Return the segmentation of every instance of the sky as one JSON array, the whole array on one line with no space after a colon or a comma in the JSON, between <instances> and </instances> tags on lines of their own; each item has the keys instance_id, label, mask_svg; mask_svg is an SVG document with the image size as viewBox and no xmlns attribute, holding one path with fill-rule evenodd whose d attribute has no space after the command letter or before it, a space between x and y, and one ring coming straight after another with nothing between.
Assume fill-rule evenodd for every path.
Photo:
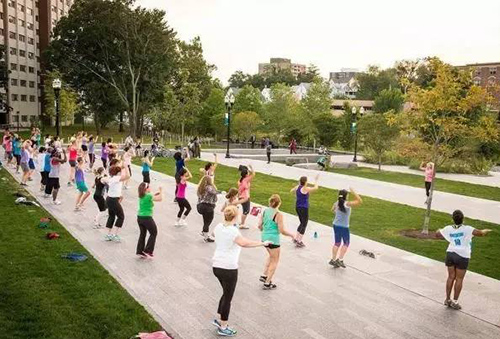
<instances>
[{"instance_id":1,"label":"sky","mask_svg":"<svg viewBox=\"0 0 500 339\"><path fill-rule=\"evenodd\" d=\"M338 71L342 68L356 68L363 71L369 65L392 66L396 60L436 56L453 65L488 62L500 62L500 0L343 0L137 0L139 5L150 8L156 7L165 10L168 25L177 31L179 39L188 40L200 35L206 60L218 68L213 74L225 84L232 73L238 70L253 74L258 72L258 62L268 62L270 57L286 57L297 63L317 65L325 78L330 71Z\"/></svg>"}]
</instances>

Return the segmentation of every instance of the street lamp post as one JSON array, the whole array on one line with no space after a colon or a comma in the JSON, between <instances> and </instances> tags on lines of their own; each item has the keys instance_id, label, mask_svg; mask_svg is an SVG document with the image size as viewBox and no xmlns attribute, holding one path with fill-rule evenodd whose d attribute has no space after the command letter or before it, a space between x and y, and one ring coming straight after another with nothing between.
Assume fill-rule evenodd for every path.
<instances>
[{"instance_id":1,"label":"street lamp post","mask_svg":"<svg viewBox=\"0 0 500 339\"><path fill-rule=\"evenodd\" d=\"M355 134L355 145L353 162L357 162L357 153L358 133L358 128L357 124L358 118L358 112L357 108L353 105L352 110L353 118L352 129ZM359 110L360 117L362 117L364 113L364 107L360 107Z\"/></svg>"},{"instance_id":2,"label":"street lamp post","mask_svg":"<svg viewBox=\"0 0 500 339\"><path fill-rule=\"evenodd\" d=\"M53 80L52 85L54 91L55 99L55 104L56 124L56 136L60 136L61 132L60 119L60 92L62 85L61 80L57 78Z\"/></svg>"},{"instance_id":3,"label":"street lamp post","mask_svg":"<svg viewBox=\"0 0 500 339\"><path fill-rule=\"evenodd\" d=\"M225 97L225 103L227 110L226 116L225 119L225 123L227 126L227 145L226 158L230 158L230 150L229 152L230 144L230 129L231 117L231 113L232 105L233 107L235 101L235 97L230 87Z\"/></svg>"}]
</instances>

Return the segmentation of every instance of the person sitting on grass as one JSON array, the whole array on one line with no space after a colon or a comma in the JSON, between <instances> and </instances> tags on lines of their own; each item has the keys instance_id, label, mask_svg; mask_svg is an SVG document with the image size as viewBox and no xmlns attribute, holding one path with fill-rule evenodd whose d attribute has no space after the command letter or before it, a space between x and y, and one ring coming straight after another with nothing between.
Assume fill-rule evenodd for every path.
<instances>
[{"instance_id":1,"label":"person sitting on grass","mask_svg":"<svg viewBox=\"0 0 500 339\"><path fill-rule=\"evenodd\" d=\"M452 215L454 225L447 226L437 231L436 236L449 242L446 254L445 265L447 266L448 276L446 284L446 297L444 305L456 310L460 310L461 306L458 301L462 288L465 275L467 270L471 255L472 238L475 236L485 236L492 230L488 229L478 230L471 226L463 225L464 215L460 210L455 210ZM451 298L452 289L454 289L454 296L453 301Z\"/></svg>"}]
</instances>

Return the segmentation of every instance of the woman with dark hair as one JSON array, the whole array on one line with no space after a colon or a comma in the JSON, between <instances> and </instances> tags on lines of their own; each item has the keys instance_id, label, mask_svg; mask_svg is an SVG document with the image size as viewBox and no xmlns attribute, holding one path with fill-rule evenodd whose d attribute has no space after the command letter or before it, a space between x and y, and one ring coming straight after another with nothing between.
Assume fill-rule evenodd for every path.
<instances>
[{"instance_id":1,"label":"woman with dark hair","mask_svg":"<svg viewBox=\"0 0 500 339\"><path fill-rule=\"evenodd\" d=\"M177 220L175 226L187 226L186 219L191 210L191 206L186 198L187 181L193 177L187 168L183 168L176 177L176 200L179 206L179 211L177 215Z\"/></svg>"},{"instance_id":2,"label":"woman with dark hair","mask_svg":"<svg viewBox=\"0 0 500 339\"><path fill-rule=\"evenodd\" d=\"M93 166L95 162L95 143L97 142L98 138L98 136L94 137L96 138L94 139L93 135L90 135L88 143L88 148L89 166L89 170L92 170Z\"/></svg>"},{"instance_id":3,"label":"woman with dark hair","mask_svg":"<svg viewBox=\"0 0 500 339\"><path fill-rule=\"evenodd\" d=\"M299 180L299 184L293 188L292 187L291 193L295 192L296 196L296 211L299 218L300 223L297 229L297 232L293 240L297 247L304 247L305 245L302 240L306 230L308 222L309 216L309 197L310 193L315 191L319 188L318 181L319 175L316 175L314 184L312 187L308 185L308 179L306 176L302 176Z\"/></svg>"},{"instance_id":4,"label":"woman with dark hair","mask_svg":"<svg viewBox=\"0 0 500 339\"><path fill-rule=\"evenodd\" d=\"M177 153L174 153L173 158L174 158L176 167L174 176L177 182L181 170L185 168L185 162L190 160L189 159L189 152L186 153L186 157L183 156L183 153L179 152L175 152ZM178 187L176 184L175 195L177 195ZM174 202L177 202L177 198L174 198Z\"/></svg>"},{"instance_id":5,"label":"woman with dark hair","mask_svg":"<svg viewBox=\"0 0 500 339\"><path fill-rule=\"evenodd\" d=\"M246 220L248 215L250 211L250 191L251 183L254 178L256 174L251 165L249 165L248 168L245 166L240 166L241 177L238 182L238 186L239 202L241 203L243 211L241 218L241 223L239 226L240 229L248 229L249 227L245 225Z\"/></svg>"},{"instance_id":6,"label":"woman with dark hair","mask_svg":"<svg viewBox=\"0 0 500 339\"><path fill-rule=\"evenodd\" d=\"M105 241L111 241L120 242L121 240L118 234L119 229L123 226L124 220L124 212L121 204L123 183L130 178L130 175L127 167L111 166L109 170L109 178L104 178L100 180L108 185L108 194L106 199L106 203L108 208L108 219L105 227L108 228L108 233L105 237Z\"/></svg>"},{"instance_id":7,"label":"woman with dark hair","mask_svg":"<svg viewBox=\"0 0 500 339\"><path fill-rule=\"evenodd\" d=\"M70 166L70 173L69 178L67 184L68 186L72 186L75 182L75 177L77 162L78 153L78 149L76 140L71 142L67 149L67 152L69 156L69 160L68 162Z\"/></svg>"},{"instance_id":8,"label":"woman with dark hair","mask_svg":"<svg viewBox=\"0 0 500 339\"><path fill-rule=\"evenodd\" d=\"M94 228L101 228L102 226L100 222L101 217L104 215L107 209L106 201L104 197L106 189L106 185L103 183L103 179L107 177L104 167L100 167L94 172L95 176L93 188L95 188L93 198L97 205L98 211L94 219Z\"/></svg>"},{"instance_id":9,"label":"woman with dark hair","mask_svg":"<svg viewBox=\"0 0 500 339\"><path fill-rule=\"evenodd\" d=\"M151 194L151 190L148 183L143 182L138 186L139 206L137 220L140 230L140 234L137 246L136 253L140 258L153 258L153 254L157 235L157 227L153 218L153 212L154 202L161 202L163 198L162 187L153 195ZM146 236L149 231L150 236L146 245Z\"/></svg>"},{"instance_id":10,"label":"woman with dark hair","mask_svg":"<svg viewBox=\"0 0 500 339\"><path fill-rule=\"evenodd\" d=\"M215 183L214 178L215 180L215 171L218 164L217 154L215 153L213 154L215 159L214 163L209 162L205 164L206 165L202 168L200 168L200 173L203 175L210 176L213 180Z\"/></svg>"},{"instance_id":11,"label":"woman with dark hair","mask_svg":"<svg viewBox=\"0 0 500 339\"><path fill-rule=\"evenodd\" d=\"M264 210L260 218L258 227L261 232L261 240L264 242L270 242L266 249L269 255L265 263L264 274L258 279L264 283L263 288L267 290L274 289L278 286L272 282L273 277L278 265L280 256L280 234L291 237L293 238L293 234L285 229L283 216L279 209L282 201L278 194L273 194L269 200L269 207Z\"/></svg>"},{"instance_id":12,"label":"woman with dark hair","mask_svg":"<svg viewBox=\"0 0 500 339\"><path fill-rule=\"evenodd\" d=\"M332 258L329 263L331 265L336 268L341 267L346 268L343 259L348 249L350 242L350 236L349 221L351 213L351 208L356 207L362 204L362 198L355 192L353 188L350 188L350 192L354 197L354 201L348 201L348 190L339 190L338 201L333 204L332 211L336 214L333 222L334 240L334 244L332 250Z\"/></svg>"},{"instance_id":13,"label":"woman with dark hair","mask_svg":"<svg viewBox=\"0 0 500 339\"><path fill-rule=\"evenodd\" d=\"M205 174L200 181L197 192L198 198L197 210L203 217L203 228L201 234L204 238L204 242L215 242L209 235L209 228L214 218L214 210L216 206L217 200L217 190L213 182L213 178Z\"/></svg>"},{"instance_id":14,"label":"woman with dark hair","mask_svg":"<svg viewBox=\"0 0 500 339\"><path fill-rule=\"evenodd\" d=\"M104 169L107 169L107 167L109 156L109 149L106 143L106 142L103 141L101 144L101 159Z\"/></svg>"},{"instance_id":15,"label":"woman with dark hair","mask_svg":"<svg viewBox=\"0 0 500 339\"><path fill-rule=\"evenodd\" d=\"M150 170L153 165L155 157L149 158L149 150L145 150L144 152L144 156L142 160L142 168L143 182L150 184Z\"/></svg>"},{"instance_id":16,"label":"woman with dark hair","mask_svg":"<svg viewBox=\"0 0 500 339\"><path fill-rule=\"evenodd\" d=\"M446 285L446 298L444 305L457 310L462 308L458 301L462 288L464 279L468 266L471 255L472 239L475 236L485 236L492 230L488 229L478 230L471 226L463 225L464 215L460 210L455 210L452 215L454 225L447 226L437 231L436 234L438 237L443 238L449 242L446 254L445 265L447 266L448 274ZM451 301L451 293L454 288L454 297Z\"/></svg>"}]
</instances>

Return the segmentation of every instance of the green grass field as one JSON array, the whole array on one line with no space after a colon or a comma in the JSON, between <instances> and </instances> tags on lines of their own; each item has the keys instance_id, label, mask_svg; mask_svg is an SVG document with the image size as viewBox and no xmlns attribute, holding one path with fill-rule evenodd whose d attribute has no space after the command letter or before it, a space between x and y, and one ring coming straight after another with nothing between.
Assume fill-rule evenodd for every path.
<instances>
[{"instance_id":1,"label":"green grass field","mask_svg":"<svg viewBox=\"0 0 500 339\"><path fill-rule=\"evenodd\" d=\"M55 240L45 240L46 231L37 227L41 217L49 216L45 210L33 206L15 205L12 193L20 191L19 186L5 170L0 170L0 205L2 209L0 220L2 227L0 234L0 306L0 337L12 339L88 339L92 338L113 339L122 338L127 339L141 331L151 332L162 328L116 281L61 225L53 220L50 230L59 233L62 238ZM77 252L86 254L90 258L85 262L73 263L61 258L61 254Z\"/></svg>"},{"instance_id":2,"label":"green grass field","mask_svg":"<svg viewBox=\"0 0 500 339\"><path fill-rule=\"evenodd\" d=\"M424 209L417 208L373 198L363 197L364 202L362 206L353 211L351 219L351 230L355 234L443 262L447 245L444 241L432 240L420 240L401 236L400 231L408 229L419 229L423 223ZM477 228L492 228L496 230L487 237L475 239L470 269L477 272L500 280L500 266L497 259L500 255L500 233L497 225L475 220L467 220L467 223ZM276 193L280 194L283 201L281 209L285 212L295 214L295 196L288 191L297 183L293 181L258 173L252 184L252 201L261 204L266 204L271 194ZM333 215L331 211L331 207L337 196L337 191L326 188L321 188L311 196L311 202L310 215L311 219L326 225L331 225ZM239 176L237 169L225 166L219 165L216 172L216 184L218 189L227 191L231 187L236 187ZM174 175L175 167L173 159L165 159L157 158L152 169L170 175ZM451 217L446 213L433 212L430 229L435 230L451 223ZM193 182L197 183L200 178L199 168L203 166L204 162L197 160L192 160L186 163L194 176ZM298 225L298 224L288 225L288 229L295 230ZM140 160L136 158L136 163L140 165Z\"/></svg>"},{"instance_id":3,"label":"green grass field","mask_svg":"<svg viewBox=\"0 0 500 339\"><path fill-rule=\"evenodd\" d=\"M370 179L422 188L424 187L424 177L422 172L422 175L384 171L379 171L375 169L362 167L359 167L354 169L331 169L330 171L334 173L342 174ZM477 184L473 184L445 179L435 178L435 190L467 196L491 200L500 201L500 188Z\"/></svg>"}]
</instances>

